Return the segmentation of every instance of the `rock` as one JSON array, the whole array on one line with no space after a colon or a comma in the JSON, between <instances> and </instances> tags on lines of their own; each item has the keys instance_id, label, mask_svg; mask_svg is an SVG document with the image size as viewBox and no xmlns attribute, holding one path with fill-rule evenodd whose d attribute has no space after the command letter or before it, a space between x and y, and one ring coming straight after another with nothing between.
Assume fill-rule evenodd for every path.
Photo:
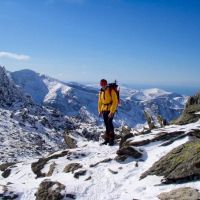
<instances>
[{"instance_id":1,"label":"rock","mask_svg":"<svg viewBox=\"0 0 200 200\"><path fill-rule=\"evenodd\" d=\"M71 163L69 164L64 168L63 172L67 173L72 172L73 174L75 170L82 168L82 165L78 163Z\"/></svg>"},{"instance_id":2,"label":"rock","mask_svg":"<svg viewBox=\"0 0 200 200\"><path fill-rule=\"evenodd\" d=\"M200 115L194 113L196 113L200 111L200 92L199 92L195 95L190 97L187 102L185 106L184 110L182 114L178 119L174 121L175 124L184 125L182 124L187 124L191 123L196 122L200 119Z\"/></svg>"},{"instance_id":3,"label":"rock","mask_svg":"<svg viewBox=\"0 0 200 200\"><path fill-rule=\"evenodd\" d=\"M192 137L200 139L200 130L196 129L193 130L188 133L188 134L191 138Z\"/></svg>"},{"instance_id":4,"label":"rock","mask_svg":"<svg viewBox=\"0 0 200 200\"><path fill-rule=\"evenodd\" d=\"M93 179L92 178L90 175L89 177L84 180L86 181Z\"/></svg>"},{"instance_id":5,"label":"rock","mask_svg":"<svg viewBox=\"0 0 200 200\"><path fill-rule=\"evenodd\" d=\"M61 153L52 155L46 158L41 158L36 162L32 163L31 166L32 171L37 175L36 178L43 177L47 176L46 175L46 174L41 172L41 171L48 161L52 159L56 159L60 157L63 157L70 154L70 152L68 151L62 151Z\"/></svg>"},{"instance_id":6,"label":"rock","mask_svg":"<svg viewBox=\"0 0 200 200\"><path fill-rule=\"evenodd\" d=\"M155 128L156 128L154 124L154 123L153 119L151 115L145 111L144 110L144 115L147 121L149 128L149 130L151 130Z\"/></svg>"},{"instance_id":7,"label":"rock","mask_svg":"<svg viewBox=\"0 0 200 200\"><path fill-rule=\"evenodd\" d=\"M134 137L133 133L129 133L127 134L123 136L122 135L119 145L121 148L125 142L130 138Z\"/></svg>"},{"instance_id":8,"label":"rock","mask_svg":"<svg viewBox=\"0 0 200 200\"><path fill-rule=\"evenodd\" d=\"M122 162L124 161L129 157L124 155L119 156L119 155L115 157L115 160L119 162Z\"/></svg>"},{"instance_id":9,"label":"rock","mask_svg":"<svg viewBox=\"0 0 200 200\"><path fill-rule=\"evenodd\" d=\"M3 178L7 178L10 174L11 173L11 169L7 168L8 169L4 170L5 171L1 174Z\"/></svg>"},{"instance_id":10,"label":"rock","mask_svg":"<svg viewBox=\"0 0 200 200\"><path fill-rule=\"evenodd\" d=\"M10 192L8 187L4 185L0 185L0 191L2 191L0 194L0 199L5 200L13 200L18 199L19 196L20 195L15 192L11 190Z\"/></svg>"},{"instance_id":11,"label":"rock","mask_svg":"<svg viewBox=\"0 0 200 200\"><path fill-rule=\"evenodd\" d=\"M127 126L122 126L122 128L121 132L123 136L124 136L131 133L131 128Z\"/></svg>"},{"instance_id":12,"label":"rock","mask_svg":"<svg viewBox=\"0 0 200 200\"><path fill-rule=\"evenodd\" d=\"M165 146L168 145L179 139L187 136L188 134L183 131L176 131L172 132L162 132L157 134L154 138L150 139L143 140L139 141L134 141L134 137L133 140L130 140L123 142L121 146L136 146L134 147L146 145L152 142L163 141L168 141L165 143L161 145Z\"/></svg>"},{"instance_id":13,"label":"rock","mask_svg":"<svg viewBox=\"0 0 200 200\"><path fill-rule=\"evenodd\" d=\"M158 198L161 200L171 200L169 199L178 200L199 200L200 198L200 194L197 189L195 189L188 187L183 187L185 188L181 188L173 190L169 192L165 192L160 194L159 196L158 194Z\"/></svg>"},{"instance_id":14,"label":"rock","mask_svg":"<svg viewBox=\"0 0 200 200\"><path fill-rule=\"evenodd\" d=\"M141 158L143 156L143 152L139 149L133 146L124 146L121 148L116 152L118 156L127 156L127 157L129 156L136 159Z\"/></svg>"},{"instance_id":15,"label":"rock","mask_svg":"<svg viewBox=\"0 0 200 200\"><path fill-rule=\"evenodd\" d=\"M87 171L85 170L81 170L74 173L74 178L78 178L77 179L81 176L85 175Z\"/></svg>"},{"instance_id":16,"label":"rock","mask_svg":"<svg viewBox=\"0 0 200 200\"><path fill-rule=\"evenodd\" d=\"M76 199L76 195L72 194L66 194L65 196L68 200L68 198L71 199Z\"/></svg>"},{"instance_id":17,"label":"rock","mask_svg":"<svg viewBox=\"0 0 200 200\"><path fill-rule=\"evenodd\" d=\"M91 164L90 167L94 167L101 163L106 163L112 161L112 159L110 158L106 158L108 159L105 159L94 164Z\"/></svg>"},{"instance_id":18,"label":"rock","mask_svg":"<svg viewBox=\"0 0 200 200\"><path fill-rule=\"evenodd\" d=\"M118 174L118 171L115 171L109 168L107 169L113 174Z\"/></svg>"},{"instance_id":19,"label":"rock","mask_svg":"<svg viewBox=\"0 0 200 200\"><path fill-rule=\"evenodd\" d=\"M158 115L157 118L157 120L160 125L160 127L163 127L169 124L166 119L165 119L160 115Z\"/></svg>"},{"instance_id":20,"label":"rock","mask_svg":"<svg viewBox=\"0 0 200 200\"><path fill-rule=\"evenodd\" d=\"M85 128L84 128L82 132L82 136L87 139L90 140L99 141L99 138L101 134L100 132L97 132L97 130L92 130L90 131Z\"/></svg>"},{"instance_id":21,"label":"rock","mask_svg":"<svg viewBox=\"0 0 200 200\"><path fill-rule=\"evenodd\" d=\"M46 176L49 176L47 177L52 176L53 173L56 167L56 163L54 161L50 166L49 170Z\"/></svg>"},{"instance_id":22,"label":"rock","mask_svg":"<svg viewBox=\"0 0 200 200\"><path fill-rule=\"evenodd\" d=\"M73 149L71 148L76 148L77 147L77 143L76 140L71 137L70 137L69 133L67 133L64 135L64 139L66 144L68 148Z\"/></svg>"},{"instance_id":23,"label":"rock","mask_svg":"<svg viewBox=\"0 0 200 200\"><path fill-rule=\"evenodd\" d=\"M175 131L173 132L162 132L157 134L152 140L152 142L161 141L165 141L175 137L179 136L183 134L185 134L185 132L183 131Z\"/></svg>"},{"instance_id":24,"label":"rock","mask_svg":"<svg viewBox=\"0 0 200 200\"><path fill-rule=\"evenodd\" d=\"M65 194L65 186L62 184L58 182L54 182L49 180L45 180L41 183L40 184L38 190L35 195L36 196L36 200L62 200L64 198Z\"/></svg>"},{"instance_id":25,"label":"rock","mask_svg":"<svg viewBox=\"0 0 200 200\"><path fill-rule=\"evenodd\" d=\"M9 167L15 165L17 163L4 163L0 165L0 171L4 171Z\"/></svg>"},{"instance_id":26,"label":"rock","mask_svg":"<svg viewBox=\"0 0 200 200\"><path fill-rule=\"evenodd\" d=\"M194 180L199 180L200 178L200 139L195 139L197 140L187 142L184 144L174 149L155 163L153 165L150 169L143 173L140 177L141 179L147 177L145 176L151 175L164 176L163 183L170 183L174 182L178 183L182 182L186 182Z\"/></svg>"}]
</instances>

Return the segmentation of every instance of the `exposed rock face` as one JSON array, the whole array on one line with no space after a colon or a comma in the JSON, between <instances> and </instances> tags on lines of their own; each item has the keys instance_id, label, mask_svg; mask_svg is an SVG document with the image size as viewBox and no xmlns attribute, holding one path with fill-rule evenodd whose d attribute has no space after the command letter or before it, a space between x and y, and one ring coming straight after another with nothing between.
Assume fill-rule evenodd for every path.
<instances>
[{"instance_id":1,"label":"exposed rock face","mask_svg":"<svg viewBox=\"0 0 200 200\"><path fill-rule=\"evenodd\" d=\"M165 192L160 194L159 196L158 194L158 198L161 200L171 200L169 199L178 200L199 200L200 198L200 194L197 189L195 189L188 187L183 187L185 188L181 188L173 190L169 192Z\"/></svg>"},{"instance_id":2,"label":"exposed rock face","mask_svg":"<svg viewBox=\"0 0 200 200\"><path fill-rule=\"evenodd\" d=\"M36 200L62 200L64 198L65 194L65 186L62 184L58 182L54 182L49 180L44 180L39 186L38 190L35 195L36 196Z\"/></svg>"},{"instance_id":3,"label":"exposed rock face","mask_svg":"<svg viewBox=\"0 0 200 200\"><path fill-rule=\"evenodd\" d=\"M200 115L195 113L200 112L200 92L195 95L190 97L187 102L185 106L185 108L182 114L175 122L176 124L180 124L181 125L190 123L198 121L200 119Z\"/></svg>"},{"instance_id":4,"label":"exposed rock face","mask_svg":"<svg viewBox=\"0 0 200 200\"><path fill-rule=\"evenodd\" d=\"M164 176L163 183L182 182L186 182L194 180L199 180L200 178L200 140L198 139L197 139L193 141L190 141L176 148L171 151L165 156L163 157L158 161L148 170L142 174L140 178L145 178L146 176L151 175Z\"/></svg>"}]
</instances>

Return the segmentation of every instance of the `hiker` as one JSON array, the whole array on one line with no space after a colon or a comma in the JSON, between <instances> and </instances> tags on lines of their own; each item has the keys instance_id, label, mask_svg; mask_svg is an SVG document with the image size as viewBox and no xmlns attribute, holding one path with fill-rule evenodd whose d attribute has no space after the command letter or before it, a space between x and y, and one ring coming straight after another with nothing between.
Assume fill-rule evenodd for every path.
<instances>
[{"instance_id":1,"label":"hiker","mask_svg":"<svg viewBox=\"0 0 200 200\"><path fill-rule=\"evenodd\" d=\"M107 81L104 79L103 78L100 82L101 90L100 88L98 103L98 108L99 116L103 117L106 129L105 136L105 140L102 144L113 146L114 144L114 133L113 118L117 108L118 104L118 96L114 88L107 84Z\"/></svg>"}]
</instances>

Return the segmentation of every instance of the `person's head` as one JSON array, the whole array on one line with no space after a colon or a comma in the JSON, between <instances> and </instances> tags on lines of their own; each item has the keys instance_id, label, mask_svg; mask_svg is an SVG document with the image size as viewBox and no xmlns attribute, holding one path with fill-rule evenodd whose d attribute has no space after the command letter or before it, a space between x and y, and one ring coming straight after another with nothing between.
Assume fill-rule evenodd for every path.
<instances>
[{"instance_id":1,"label":"person's head","mask_svg":"<svg viewBox=\"0 0 200 200\"><path fill-rule=\"evenodd\" d=\"M107 86L107 80L103 79L100 81L100 85L103 89L104 88Z\"/></svg>"}]
</instances>

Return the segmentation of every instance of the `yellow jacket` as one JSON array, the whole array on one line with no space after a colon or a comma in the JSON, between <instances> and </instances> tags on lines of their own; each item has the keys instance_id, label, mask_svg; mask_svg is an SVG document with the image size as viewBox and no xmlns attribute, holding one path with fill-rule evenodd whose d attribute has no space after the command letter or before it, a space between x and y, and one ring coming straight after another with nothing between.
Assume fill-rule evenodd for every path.
<instances>
[{"instance_id":1,"label":"yellow jacket","mask_svg":"<svg viewBox=\"0 0 200 200\"><path fill-rule=\"evenodd\" d=\"M113 89L109 90L111 89L107 87L104 91L102 89L99 93L98 104L98 112L109 111L112 113L115 113L116 110L118 105L118 98L116 93Z\"/></svg>"}]
</instances>

